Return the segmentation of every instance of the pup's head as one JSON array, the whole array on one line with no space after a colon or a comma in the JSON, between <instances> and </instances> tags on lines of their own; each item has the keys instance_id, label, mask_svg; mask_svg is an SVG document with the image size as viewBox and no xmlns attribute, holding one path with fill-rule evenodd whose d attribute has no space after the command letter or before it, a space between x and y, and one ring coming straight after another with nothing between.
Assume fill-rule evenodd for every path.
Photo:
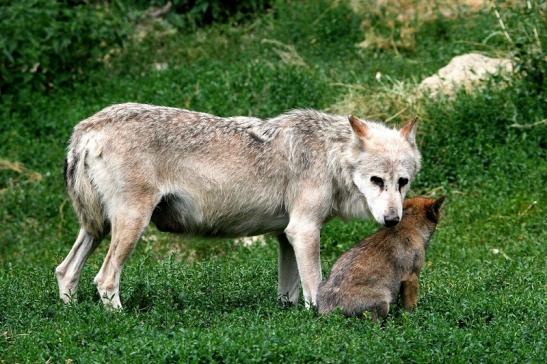
<instances>
[{"instance_id":1,"label":"pup's head","mask_svg":"<svg viewBox=\"0 0 547 364\"><path fill-rule=\"evenodd\" d=\"M388 226L394 226L401 220L403 212L403 201L413 179L420 168L421 155L417 147L415 138L417 125L416 119L410 121L400 129L391 129L380 124L361 120L351 115L349 121L354 133L354 139L355 151L353 163L354 170L352 177L354 183L366 199L370 212L378 223Z\"/></svg>"},{"instance_id":2,"label":"pup's head","mask_svg":"<svg viewBox=\"0 0 547 364\"><path fill-rule=\"evenodd\" d=\"M417 197L405 200L404 205L404 215L402 223L420 229L425 229L431 232L434 230L439 221L440 217L441 207L445 199L445 195L435 200L423 197Z\"/></svg>"}]
</instances>

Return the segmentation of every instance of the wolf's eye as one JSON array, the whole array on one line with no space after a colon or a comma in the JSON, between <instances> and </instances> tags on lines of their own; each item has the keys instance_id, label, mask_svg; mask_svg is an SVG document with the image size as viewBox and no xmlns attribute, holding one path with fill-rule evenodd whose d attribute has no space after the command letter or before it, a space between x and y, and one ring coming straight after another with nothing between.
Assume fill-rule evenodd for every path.
<instances>
[{"instance_id":1,"label":"wolf's eye","mask_svg":"<svg viewBox=\"0 0 547 364\"><path fill-rule=\"evenodd\" d=\"M383 179L379 177L375 176L372 176L370 179L371 182L376 185L380 188L383 189L384 183Z\"/></svg>"},{"instance_id":2,"label":"wolf's eye","mask_svg":"<svg viewBox=\"0 0 547 364\"><path fill-rule=\"evenodd\" d=\"M406 178L399 178L398 182L399 186L399 188L401 188L405 186L408 182L408 179Z\"/></svg>"}]
</instances>

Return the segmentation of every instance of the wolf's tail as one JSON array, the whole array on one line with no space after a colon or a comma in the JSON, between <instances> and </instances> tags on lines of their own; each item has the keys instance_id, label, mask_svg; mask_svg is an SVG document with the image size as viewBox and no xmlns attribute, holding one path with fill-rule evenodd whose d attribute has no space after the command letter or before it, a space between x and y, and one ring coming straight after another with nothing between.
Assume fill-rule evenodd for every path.
<instances>
[{"instance_id":1,"label":"wolf's tail","mask_svg":"<svg viewBox=\"0 0 547 364\"><path fill-rule=\"evenodd\" d=\"M88 152L87 148L79 148L77 143L73 140L69 148L65 162L64 177L67 190L80 223L82 227L91 235L96 238L101 238L108 233L109 226L102 201L99 193L89 173L87 160L88 156Z\"/></svg>"}]
</instances>

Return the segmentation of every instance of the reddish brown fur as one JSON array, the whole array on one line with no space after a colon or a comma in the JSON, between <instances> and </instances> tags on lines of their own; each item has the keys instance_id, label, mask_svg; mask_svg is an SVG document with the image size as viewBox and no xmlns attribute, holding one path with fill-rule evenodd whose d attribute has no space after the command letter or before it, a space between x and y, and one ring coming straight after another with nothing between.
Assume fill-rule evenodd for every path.
<instances>
[{"instance_id":1,"label":"reddish brown fur","mask_svg":"<svg viewBox=\"0 0 547 364\"><path fill-rule=\"evenodd\" d=\"M445 197L436 200L420 197L405 200L402 222L392 227L384 227L342 255L334 265L329 279L320 286L318 297L318 310L320 314L326 314L339 307L346 316L360 315L366 311L371 311L373 319L386 316L389 310L389 304L395 302L400 293L405 309L413 309L417 303L420 271L425 261L425 251L438 222L440 209Z\"/></svg>"}]
</instances>

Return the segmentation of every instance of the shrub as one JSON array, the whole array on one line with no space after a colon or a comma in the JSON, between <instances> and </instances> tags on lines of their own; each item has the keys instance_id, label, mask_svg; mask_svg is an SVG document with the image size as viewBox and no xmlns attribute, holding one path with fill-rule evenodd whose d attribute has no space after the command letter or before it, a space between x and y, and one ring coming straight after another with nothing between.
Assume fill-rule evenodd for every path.
<instances>
[{"instance_id":1,"label":"shrub","mask_svg":"<svg viewBox=\"0 0 547 364\"><path fill-rule=\"evenodd\" d=\"M141 16L150 16L150 12L144 11L147 6L165 6L168 1L158 0L152 2L116 0L109 2L39 0L0 3L0 35L0 95L11 94L22 88L28 87L42 91L81 79L84 74L105 64L116 49L122 46ZM250 14L267 9L270 5L270 0L246 1L220 0L173 0L173 5L165 16L168 21L180 29L193 30L197 27L213 23L231 20L237 22L242 20Z\"/></svg>"},{"instance_id":2,"label":"shrub","mask_svg":"<svg viewBox=\"0 0 547 364\"><path fill-rule=\"evenodd\" d=\"M203 26L218 22L228 22L226 21L240 22L244 20L254 13L262 12L271 7L272 0L173 0L155 0L153 1L138 1L138 5L142 6L165 7L167 3L171 3L166 17L169 22L181 29L192 29L196 27Z\"/></svg>"},{"instance_id":3,"label":"shrub","mask_svg":"<svg viewBox=\"0 0 547 364\"><path fill-rule=\"evenodd\" d=\"M89 70L105 62L105 58L114 47L122 45L130 30L129 18L122 5L116 2L96 4L88 4L77 2L49 0L33 0L31 1L3 3L0 7L1 20L0 27L0 94L12 93L21 88L29 86L36 89L42 90L75 80Z\"/></svg>"}]
</instances>

